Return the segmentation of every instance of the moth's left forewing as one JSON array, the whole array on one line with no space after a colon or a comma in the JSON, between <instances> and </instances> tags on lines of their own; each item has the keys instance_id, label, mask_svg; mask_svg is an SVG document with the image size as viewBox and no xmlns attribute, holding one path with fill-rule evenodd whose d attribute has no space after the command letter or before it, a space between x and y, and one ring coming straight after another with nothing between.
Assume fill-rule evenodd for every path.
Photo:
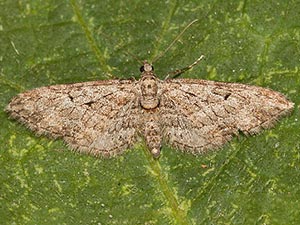
<instances>
[{"instance_id":1,"label":"moth's left forewing","mask_svg":"<svg viewBox=\"0 0 300 225\"><path fill-rule=\"evenodd\" d=\"M45 134L55 138L61 137L71 148L83 152L90 153L95 155L112 156L120 153L133 144L136 133L136 123L139 117L136 91L132 81L127 80L123 81L115 80L98 81L43 87L24 92L13 98L6 109L10 116L18 120L34 131L40 134Z\"/></svg>"}]
</instances>

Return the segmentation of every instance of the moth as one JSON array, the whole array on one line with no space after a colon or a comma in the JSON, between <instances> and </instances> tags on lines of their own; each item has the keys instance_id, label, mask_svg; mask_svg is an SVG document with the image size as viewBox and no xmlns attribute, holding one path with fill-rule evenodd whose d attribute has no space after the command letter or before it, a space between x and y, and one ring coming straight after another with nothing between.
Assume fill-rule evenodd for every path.
<instances>
[{"instance_id":1,"label":"moth","mask_svg":"<svg viewBox=\"0 0 300 225\"><path fill-rule=\"evenodd\" d=\"M295 104L287 99L284 95L275 91L265 88L236 83L227 83L196 79L170 79L160 80L154 73L153 66L145 60L141 69L141 78L137 80L108 80L69 84L56 85L29 90L14 97L5 109L11 116L24 124L39 135L47 135L54 138L62 138L70 148L83 153L87 153L98 156L111 157L121 154L127 149L132 147L139 137L143 137L153 157L159 158L163 142L177 149L194 154L199 154L210 150L219 148L241 132L247 135L257 134L263 129L269 128L281 117L291 112Z\"/></svg>"}]
</instances>

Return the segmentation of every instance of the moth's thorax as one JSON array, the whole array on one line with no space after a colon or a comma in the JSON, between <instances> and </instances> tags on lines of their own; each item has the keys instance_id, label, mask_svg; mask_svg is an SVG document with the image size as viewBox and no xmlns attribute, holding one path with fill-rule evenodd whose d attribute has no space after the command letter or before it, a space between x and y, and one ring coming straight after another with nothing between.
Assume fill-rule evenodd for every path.
<instances>
[{"instance_id":1,"label":"moth's thorax","mask_svg":"<svg viewBox=\"0 0 300 225\"><path fill-rule=\"evenodd\" d=\"M158 80L155 75L152 71L145 71L142 73L142 77L140 81L141 95L140 103L143 108L146 109L152 109L156 108L159 104L158 91Z\"/></svg>"}]
</instances>

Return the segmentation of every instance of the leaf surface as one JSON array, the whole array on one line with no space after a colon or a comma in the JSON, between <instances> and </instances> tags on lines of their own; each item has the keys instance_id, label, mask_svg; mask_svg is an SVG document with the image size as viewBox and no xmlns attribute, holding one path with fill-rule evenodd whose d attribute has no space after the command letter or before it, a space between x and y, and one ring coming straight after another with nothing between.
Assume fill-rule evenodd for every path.
<instances>
[{"instance_id":1,"label":"leaf surface","mask_svg":"<svg viewBox=\"0 0 300 225\"><path fill-rule=\"evenodd\" d=\"M52 0L46 1L19 1L1 0L0 5L0 99L1 109L0 116L2 123L0 129L0 219L5 224L300 224L300 164L299 160L300 138L299 102L300 98L300 76L298 67L300 55L300 4L296 1L274 1L270 2L252 1L153 1L81 1L77 0L63 1ZM30 131L15 121L11 120L3 110L14 95L32 88L56 84L115 78L139 78L139 64L135 58L152 60L167 48L179 33L194 19L198 19L154 65L157 75L163 80L167 73L191 64L203 53L207 59L181 77L245 83L271 88L287 95L297 105L291 116L281 120L275 127L254 137L241 137L235 139L219 151L195 157L163 146L161 159L154 161L142 141L119 158L104 160L71 152L60 140L54 141L44 137L37 137Z\"/></svg>"}]
</instances>

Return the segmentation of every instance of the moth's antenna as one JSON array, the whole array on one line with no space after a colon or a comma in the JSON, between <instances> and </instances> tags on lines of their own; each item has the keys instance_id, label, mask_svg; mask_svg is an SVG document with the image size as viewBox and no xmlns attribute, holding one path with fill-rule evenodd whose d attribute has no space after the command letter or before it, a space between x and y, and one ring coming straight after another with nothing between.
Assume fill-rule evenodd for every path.
<instances>
[{"instance_id":1,"label":"moth's antenna","mask_svg":"<svg viewBox=\"0 0 300 225\"><path fill-rule=\"evenodd\" d=\"M178 36L177 34L177 36L167 48L156 57L154 59L152 62L153 63L163 56L178 40L191 25L198 21L198 19L196 19L194 20L187 25L181 32L181 34L180 32Z\"/></svg>"},{"instance_id":2,"label":"moth's antenna","mask_svg":"<svg viewBox=\"0 0 300 225\"><path fill-rule=\"evenodd\" d=\"M137 57L137 56L130 52L126 50L125 49L125 53L129 55L134 58L134 59L140 63L141 66L144 62Z\"/></svg>"},{"instance_id":3,"label":"moth's antenna","mask_svg":"<svg viewBox=\"0 0 300 225\"><path fill-rule=\"evenodd\" d=\"M143 64L143 61L141 60L135 55L127 50L122 50L126 53L125 54L129 55L133 58L141 65ZM101 35L105 38L109 40L110 42L114 44L115 47L117 45L115 41L112 40L110 36L106 35L103 31Z\"/></svg>"}]
</instances>

